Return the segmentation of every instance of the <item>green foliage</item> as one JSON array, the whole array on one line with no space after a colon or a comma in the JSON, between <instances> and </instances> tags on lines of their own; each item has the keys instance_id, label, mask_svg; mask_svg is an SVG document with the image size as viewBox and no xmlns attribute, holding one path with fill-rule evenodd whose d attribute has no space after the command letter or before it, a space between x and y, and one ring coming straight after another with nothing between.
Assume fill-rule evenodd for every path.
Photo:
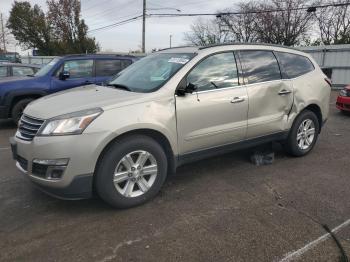
<instances>
[{"instance_id":1,"label":"green foliage","mask_svg":"<svg viewBox=\"0 0 350 262\"><path fill-rule=\"evenodd\" d=\"M32 7L29 2L21 2L15 1L10 12L10 17L8 21L7 26L20 44L25 48L29 48L38 49L40 55L60 55L72 53L94 53L99 50L99 46L95 39L87 36L88 27L80 17L81 10L79 0L51 0L47 2L48 6L48 11L46 15L37 4Z\"/></svg>"}]
</instances>

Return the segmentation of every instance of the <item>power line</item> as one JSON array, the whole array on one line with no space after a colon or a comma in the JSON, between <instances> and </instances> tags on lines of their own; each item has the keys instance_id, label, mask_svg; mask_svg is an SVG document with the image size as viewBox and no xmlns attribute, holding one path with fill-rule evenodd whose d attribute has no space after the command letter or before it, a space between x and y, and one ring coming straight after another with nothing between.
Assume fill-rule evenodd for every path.
<instances>
[{"instance_id":1,"label":"power line","mask_svg":"<svg viewBox=\"0 0 350 262\"><path fill-rule=\"evenodd\" d=\"M105 29L113 27L115 27L126 24L127 23L129 23L139 19L142 17L143 17L143 15L139 15L128 19L123 20L112 24L97 28L93 29L88 31L88 33L99 31Z\"/></svg>"},{"instance_id":2,"label":"power line","mask_svg":"<svg viewBox=\"0 0 350 262\"><path fill-rule=\"evenodd\" d=\"M89 21L86 21L89 27L101 27L105 25L106 25L106 20L95 20L94 23L91 24ZM141 12L138 12L134 13L123 16L116 18L116 20L126 19L127 18L131 18L139 14ZM117 20L116 23L118 22ZM96 29L91 29L94 30ZM109 25L108 23L107 25Z\"/></svg>"},{"instance_id":3,"label":"power line","mask_svg":"<svg viewBox=\"0 0 350 262\"><path fill-rule=\"evenodd\" d=\"M315 5L306 7L306 6L287 9L260 10L255 10L243 12L227 12L205 13L169 13L151 14L147 14L147 17L180 17L211 16L215 16L219 17L225 15L233 15L254 14L263 13L282 12L290 10L294 11L299 10L306 10L310 12L314 12L317 8L338 7L349 6L350 3L336 3L338 4ZM90 30L87 32L94 32L113 27L120 26L127 23L140 19L144 15L140 15L108 25Z\"/></svg>"},{"instance_id":4,"label":"power line","mask_svg":"<svg viewBox=\"0 0 350 262\"><path fill-rule=\"evenodd\" d=\"M314 12L318 8L336 7L349 6L350 4L350 3L340 3L336 4L332 4L303 7L299 7L286 9L282 9L262 10L255 10L243 12L227 12L205 13L186 13L178 14L170 13L152 14L148 14L148 16L159 17L183 17L188 16L186 17L201 16L212 16L233 15L254 14L264 13L281 12L287 11L306 10L309 12Z\"/></svg>"}]
</instances>

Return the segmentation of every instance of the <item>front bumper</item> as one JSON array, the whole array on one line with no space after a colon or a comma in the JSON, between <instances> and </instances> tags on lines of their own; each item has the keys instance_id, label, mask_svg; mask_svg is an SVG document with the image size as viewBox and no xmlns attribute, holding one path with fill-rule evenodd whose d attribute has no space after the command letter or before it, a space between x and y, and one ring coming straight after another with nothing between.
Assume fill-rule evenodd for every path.
<instances>
[{"instance_id":1,"label":"front bumper","mask_svg":"<svg viewBox=\"0 0 350 262\"><path fill-rule=\"evenodd\" d=\"M339 110L346 111L350 111L350 97L338 96L336 104L336 106Z\"/></svg>"},{"instance_id":2,"label":"front bumper","mask_svg":"<svg viewBox=\"0 0 350 262\"><path fill-rule=\"evenodd\" d=\"M43 191L49 194L60 198L69 199L75 199L88 198L92 196L93 182L93 175L99 155L102 150L104 134L98 133L86 134L74 136L40 137L36 137L31 141L25 141L16 137L10 139L13 156L16 161L16 166L38 187ZM65 166L63 175L58 179L49 179L42 175L38 175L35 166L34 159L50 160L65 159L69 159L69 163Z\"/></svg>"}]
</instances>

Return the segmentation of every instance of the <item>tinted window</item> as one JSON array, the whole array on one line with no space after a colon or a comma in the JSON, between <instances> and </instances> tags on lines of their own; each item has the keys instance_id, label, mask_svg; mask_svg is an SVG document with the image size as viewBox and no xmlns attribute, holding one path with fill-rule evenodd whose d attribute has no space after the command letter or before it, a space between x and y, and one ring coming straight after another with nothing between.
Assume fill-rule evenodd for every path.
<instances>
[{"instance_id":1,"label":"tinted window","mask_svg":"<svg viewBox=\"0 0 350 262\"><path fill-rule=\"evenodd\" d=\"M22 67L12 66L12 70L13 76L23 76L32 75L34 74L34 70L30 67Z\"/></svg>"},{"instance_id":2,"label":"tinted window","mask_svg":"<svg viewBox=\"0 0 350 262\"><path fill-rule=\"evenodd\" d=\"M118 73L132 63L131 62L130 60L118 60L114 59L116 60L96 60L96 76L110 76L114 75ZM127 61L131 63L127 63L124 61Z\"/></svg>"},{"instance_id":3,"label":"tinted window","mask_svg":"<svg viewBox=\"0 0 350 262\"><path fill-rule=\"evenodd\" d=\"M276 52L276 54L280 62L282 69L284 79L285 78L294 78L302 75L312 71L314 70L314 67L310 60L306 57L299 55L281 52Z\"/></svg>"},{"instance_id":4,"label":"tinted window","mask_svg":"<svg viewBox=\"0 0 350 262\"><path fill-rule=\"evenodd\" d=\"M93 72L93 60L70 60L72 61L67 61L64 63L63 70L69 72L70 76L69 78L74 78L91 77Z\"/></svg>"},{"instance_id":5,"label":"tinted window","mask_svg":"<svg viewBox=\"0 0 350 262\"><path fill-rule=\"evenodd\" d=\"M7 66L0 66L0 77L6 77L7 75Z\"/></svg>"},{"instance_id":6,"label":"tinted window","mask_svg":"<svg viewBox=\"0 0 350 262\"><path fill-rule=\"evenodd\" d=\"M219 88L233 87L238 85L238 76L236 64L234 56L232 52L222 53L210 56L201 62L191 71L187 77L187 82L196 85L199 91L209 90Z\"/></svg>"},{"instance_id":7,"label":"tinted window","mask_svg":"<svg viewBox=\"0 0 350 262\"><path fill-rule=\"evenodd\" d=\"M260 82L276 80L281 79L280 69L277 61L273 53L269 51L240 51L240 55L242 63L243 63L244 73L246 80L248 80L248 84L251 84Z\"/></svg>"}]
</instances>

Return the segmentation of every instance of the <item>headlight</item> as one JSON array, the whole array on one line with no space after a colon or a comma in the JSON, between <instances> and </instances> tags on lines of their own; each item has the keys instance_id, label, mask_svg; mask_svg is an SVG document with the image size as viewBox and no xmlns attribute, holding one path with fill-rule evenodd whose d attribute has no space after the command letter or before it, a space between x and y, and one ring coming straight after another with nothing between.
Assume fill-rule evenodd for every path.
<instances>
[{"instance_id":1,"label":"headlight","mask_svg":"<svg viewBox=\"0 0 350 262\"><path fill-rule=\"evenodd\" d=\"M342 89L340 92L340 96L348 97L346 96L348 96L348 92L347 89Z\"/></svg>"},{"instance_id":2,"label":"headlight","mask_svg":"<svg viewBox=\"0 0 350 262\"><path fill-rule=\"evenodd\" d=\"M91 109L72 113L64 115L47 120L43 127L39 130L38 135L46 136L63 135L71 135L80 134L88 127L90 123L100 115L104 111L99 108L94 108L96 109Z\"/></svg>"}]
</instances>

